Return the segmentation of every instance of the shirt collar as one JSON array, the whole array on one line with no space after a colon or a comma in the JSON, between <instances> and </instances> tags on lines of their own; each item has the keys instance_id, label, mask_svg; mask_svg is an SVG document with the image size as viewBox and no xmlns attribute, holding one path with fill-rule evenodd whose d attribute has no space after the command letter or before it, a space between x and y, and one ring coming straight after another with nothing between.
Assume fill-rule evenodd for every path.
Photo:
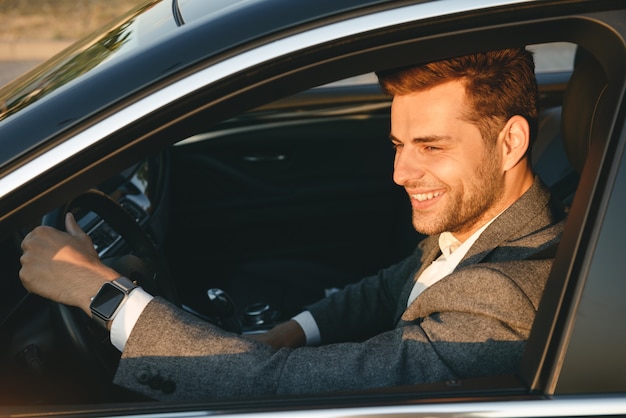
<instances>
[{"instance_id":1,"label":"shirt collar","mask_svg":"<svg viewBox=\"0 0 626 418\"><path fill-rule=\"evenodd\" d=\"M462 245L462 242L457 239L452 233L446 231L440 234L439 239L439 246L441 251L443 255L447 258L456 250Z\"/></svg>"},{"instance_id":2,"label":"shirt collar","mask_svg":"<svg viewBox=\"0 0 626 418\"><path fill-rule=\"evenodd\" d=\"M466 241L462 242L455 237L451 232L442 232L439 237L439 246L444 258L448 258L453 253L462 247L464 255L485 230L500 214L497 215L470 236Z\"/></svg>"}]
</instances>

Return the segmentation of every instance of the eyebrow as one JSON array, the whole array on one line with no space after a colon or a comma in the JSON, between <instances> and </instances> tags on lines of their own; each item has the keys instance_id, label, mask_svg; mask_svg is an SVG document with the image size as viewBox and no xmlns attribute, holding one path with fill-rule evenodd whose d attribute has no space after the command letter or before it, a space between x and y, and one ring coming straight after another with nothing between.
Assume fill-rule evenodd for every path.
<instances>
[{"instance_id":1,"label":"eyebrow","mask_svg":"<svg viewBox=\"0 0 626 418\"><path fill-rule=\"evenodd\" d=\"M447 135L429 135L427 136L412 138L411 142L416 143L434 143L451 142L455 142L455 138ZM397 143L403 142L392 134L389 134L389 138L392 142Z\"/></svg>"}]
</instances>

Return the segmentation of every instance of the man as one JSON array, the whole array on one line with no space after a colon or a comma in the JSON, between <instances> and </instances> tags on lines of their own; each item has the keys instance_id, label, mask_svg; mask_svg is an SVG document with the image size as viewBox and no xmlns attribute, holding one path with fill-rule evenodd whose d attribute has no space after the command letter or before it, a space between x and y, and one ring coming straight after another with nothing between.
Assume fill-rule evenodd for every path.
<instances>
[{"instance_id":1,"label":"man","mask_svg":"<svg viewBox=\"0 0 626 418\"><path fill-rule=\"evenodd\" d=\"M533 174L529 162L530 142L535 133L537 90L531 54L521 48L478 54L379 74L381 85L393 98L391 114L391 140L395 147L394 181L406 189L413 208L414 229L429 235L409 258L315 304L302 314L255 339L230 334L184 313L159 298L153 298L140 289L134 289L116 317L105 325L111 328L111 340L123 352L115 380L119 384L159 399L241 396L372 388L516 372L562 230L562 212ZM37 228L23 240L21 280L30 291L63 303L78 306L91 315L90 302L104 284L119 277L118 273L101 264L88 238L68 215L67 234L45 227Z\"/></svg>"}]
</instances>

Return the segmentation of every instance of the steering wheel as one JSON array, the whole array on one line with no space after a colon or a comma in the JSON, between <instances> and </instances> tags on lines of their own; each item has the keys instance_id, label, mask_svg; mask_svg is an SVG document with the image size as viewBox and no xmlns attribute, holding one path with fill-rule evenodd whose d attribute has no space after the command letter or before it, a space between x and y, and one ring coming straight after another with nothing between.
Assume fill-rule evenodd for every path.
<instances>
[{"instance_id":1,"label":"steering wheel","mask_svg":"<svg viewBox=\"0 0 626 418\"><path fill-rule=\"evenodd\" d=\"M121 236L125 243L123 254L108 255L101 261L135 282L152 294L162 296L178 306L179 299L174 285L163 258L148 235L128 212L116 201L98 190L89 190L68 203L63 210L58 210L45 216L42 223L63 230L65 213L79 209L83 212L92 212L98 215L113 231ZM80 309L53 302L51 306L51 315L54 326L71 344L71 348L75 353L81 367L94 377L101 376L110 382L119 361L120 353L110 344L108 332L97 325Z\"/></svg>"}]
</instances>

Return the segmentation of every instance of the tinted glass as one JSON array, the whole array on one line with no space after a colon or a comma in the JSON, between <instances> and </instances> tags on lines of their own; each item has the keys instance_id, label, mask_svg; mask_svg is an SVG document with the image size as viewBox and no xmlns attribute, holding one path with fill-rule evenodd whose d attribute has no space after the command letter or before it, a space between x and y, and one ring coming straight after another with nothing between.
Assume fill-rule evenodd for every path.
<instances>
[{"instance_id":1,"label":"tinted glass","mask_svg":"<svg viewBox=\"0 0 626 418\"><path fill-rule=\"evenodd\" d=\"M0 90L0 121L69 84L89 72L93 73L100 67L109 65L134 50L149 47L168 35L177 27L173 19L169 2L153 1L124 16L117 21L81 41L20 79Z\"/></svg>"}]
</instances>

